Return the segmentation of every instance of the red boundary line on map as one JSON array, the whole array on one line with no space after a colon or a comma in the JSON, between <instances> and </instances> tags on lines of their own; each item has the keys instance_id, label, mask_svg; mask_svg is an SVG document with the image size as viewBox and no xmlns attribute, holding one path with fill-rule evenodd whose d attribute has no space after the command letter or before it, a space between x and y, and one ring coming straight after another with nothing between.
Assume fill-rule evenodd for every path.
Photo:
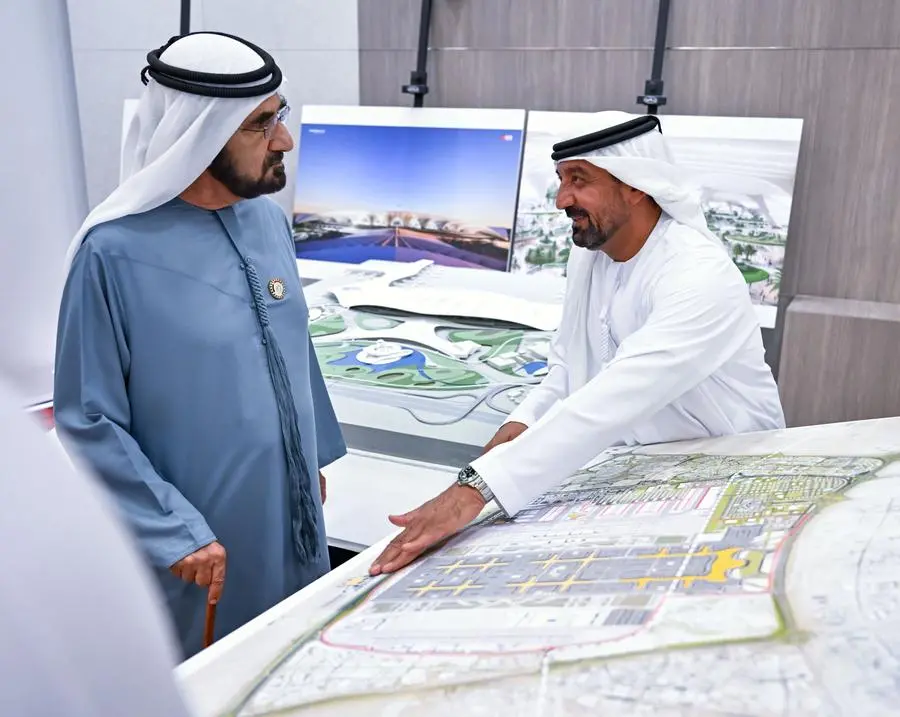
<instances>
[{"instance_id":1,"label":"red boundary line on map","mask_svg":"<svg viewBox=\"0 0 900 717\"><path fill-rule=\"evenodd\" d=\"M327 634L343 617L339 619L320 634L319 641L329 647L378 654L398 656L452 656L456 657L473 656L500 656L526 654L549 653L560 650L614 643L634 636L649 629L661 609L665 604L671 593L666 593L652 612L646 623L640 626L633 631L613 638L572 643L564 645L546 645L537 647L501 651L450 651L434 650L412 651L399 651L360 645L335 642L328 639ZM742 598L749 594L769 594L774 601L774 582L777 568L780 562L785 545L789 539L793 538L811 517L812 513L807 512L787 531L772 553L773 559L766 589L757 593L749 593L719 596L723 599ZM360 607L387 589L389 585L385 584L374 588L356 607Z\"/></svg>"}]
</instances>

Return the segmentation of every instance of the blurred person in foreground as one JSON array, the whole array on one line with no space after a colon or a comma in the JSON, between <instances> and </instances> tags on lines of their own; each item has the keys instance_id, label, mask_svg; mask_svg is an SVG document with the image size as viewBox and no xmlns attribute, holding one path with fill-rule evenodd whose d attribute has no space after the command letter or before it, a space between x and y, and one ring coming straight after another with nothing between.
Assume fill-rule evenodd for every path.
<instances>
[{"instance_id":1,"label":"blurred person in foreground","mask_svg":"<svg viewBox=\"0 0 900 717\"><path fill-rule=\"evenodd\" d=\"M185 717L189 714L173 675L180 651L160 592L103 488L73 465L57 443L24 412L20 398L0 380L0 474L3 480L3 498L0 502L0 572L5 578L0 598L0 703L4 716L27 717Z\"/></svg>"},{"instance_id":2,"label":"blurred person in foreground","mask_svg":"<svg viewBox=\"0 0 900 717\"><path fill-rule=\"evenodd\" d=\"M571 218L573 246L567 265L567 285L561 322L552 342L547 375L501 427L480 456L461 471L455 484L417 509L389 520L402 529L369 568L372 575L399 570L433 545L465 527L491 499L510 517L612 446L649 444L783 428L785 423L776 383L765 360L760 326L743 277L718 238L710 232L699 203L671 158L656 116L635 117L621 112L602 112L590 117L590 132L555 145L552 156L561 182L555 204Z\"/></svg>"},{"instance_id":3,"label":"blurred person in foreground","mask_svg":"<svg viewBox=\"0 0 900 717\"><path fill-rule=\"evenodd\" d=\"M207 601L217 604L216 638L221 638L330 570L323 522L324 478L319 470L347 452L310 340L307 309L297 268L290 225L280 208L267 196L285 187L284 154L293 148L280 69L266 52L245 40L221 33L201 32L184 35L149 53L141 79L147 84L124 140L121 185L89 215L72 242L58 326L54 399L59 437L70 450L84 458L111 491L153 568L167 599L186 658L201 649Z\"/></svg>"}]
</instances>

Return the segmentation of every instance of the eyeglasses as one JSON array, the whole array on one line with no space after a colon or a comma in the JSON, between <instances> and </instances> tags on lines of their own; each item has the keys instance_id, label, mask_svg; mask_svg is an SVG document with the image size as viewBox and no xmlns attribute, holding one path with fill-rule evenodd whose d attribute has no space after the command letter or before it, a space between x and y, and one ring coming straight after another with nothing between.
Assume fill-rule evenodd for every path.
<instances>
[{"instance_id":1,"label":"eyeglasses","mask_svg":"<svg viewBox=\"0 0 900 717\"><path fill-rule=\"evenodd\" d=\"M291 109L289 105L285 104L269 119L263 127L259 128L240 127L241 131L254 132L262 132L267 141L271 140L279 123L286 123L289 117Z\"/></svg>"}]
</instances>

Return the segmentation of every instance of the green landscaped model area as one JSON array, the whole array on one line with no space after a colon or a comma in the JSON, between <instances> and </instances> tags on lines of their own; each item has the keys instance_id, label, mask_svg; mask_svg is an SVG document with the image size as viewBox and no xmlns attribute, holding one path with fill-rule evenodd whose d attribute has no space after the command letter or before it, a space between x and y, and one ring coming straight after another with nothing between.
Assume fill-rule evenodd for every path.
<instances>
[{"instance_id":1,"label":"green landscaped model area","mask_svg":"<svg viewBox=\"0 0 900 717\"><path fill-rule=\"evenodd\" d=\"M376 331L389 329L401 325L404 321L376 314L371 314L359 311L353 311L353 317L357 326L365 330Z\"/></svg>"},{"instance_id":2,"label":"green landscaped model area","mask_svg":"<svg viewBox=\"0 0 900 717\"><path fill-rule=\"evenodd\" d=\"M311 308L309 325L316 353L326 379L391 389L430 389L438 391L464 391L507 383L510 378L517 384L538 381L547 371L547 356L549 337L546 332L525 330L507 325L497 326L445 325L429 322L404 332L404 325L409 325L411 319L357 310L346 310L330 305ZM448 350L448 344L459 345L455 350ZM429 335L436 342L430 345Z\"/></svg>"},{"instance_id":3,"label":"green landscaped model area","mask_svg":"<svg viewBox=\"0 0 900 717\"><path fill-rule=\"evenodd\" d=\"M324 311L318 317L310 320L309 329L311 337L316 338L338 334L348 329L348 323L342 314L336 311ZM359 311L349 311L348 316L356 326L364 330L377 331L393 328L403 323L401 320L375 314L371 314Z\"/></svg>"},{"instance_id":4,"label":"green landscaped model area","mask_svg":"<svg viewBox=\"0 0 900 717\"><path fill-rule=\"evenodd\" d=\"M542 332L527 332L517 329L495 328L485 329L462 329L450 331L447 336L450 341L455 342L471 341L488 349L477 358L494 369L510 376L518 378L541 377L547 370L547 349L548 343Z\"/></svg>"},{"instance_id":5,"label":"green landscaped model area","mask_svg":"<svg viewBox=\"0 0 900 717\"><path fill-rule=\"evenodd\" d=\"M361 340L316 344L316 353L325 379L351 381L362 385L430 390L467 389L488 385L489 381L486 377L452 359L422 347L413 348L403 345Z\"/></svg>"},{"instance_id":6,"label":"green landscaped model area","mask_svg":"<svg viewBox=\"0 0 900 717\"><path fill-rule=\"evenodd\" d=\"M309 326L309 331L311 338L315 338L342 333L346 328L346 323L341 315L337 313L331 314L323 314L320 318L310 321Z\"/></svg>"},{"instance_id":7,"label":"green landscaped model area","mask_svg":"<svg viewBox=\"0 0 900 717\"><path fill-rule=\"evenodd\" d=\"M509 329L489 329L466 329L452 330L448 335L449 340L453 342L471 341L490 349L485 358L504 352L517 351L524 335L523 330Z\"/></svg>"}]
</instances>

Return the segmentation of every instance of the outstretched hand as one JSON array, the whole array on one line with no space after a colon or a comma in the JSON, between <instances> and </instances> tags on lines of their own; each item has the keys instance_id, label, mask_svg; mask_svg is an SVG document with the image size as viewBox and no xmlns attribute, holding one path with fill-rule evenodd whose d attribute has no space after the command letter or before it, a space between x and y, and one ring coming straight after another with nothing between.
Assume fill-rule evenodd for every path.
<instances>
[{"instance_id":1,"label":"outstretched hand","mask_svg":"<svg viewBox=\"0 0 900 717\"><path fill-rule=\"evenodd\" d=\"M486 502L477 489L454 484L438 496L419 507L402 515L388 517L392 524L404 528L387 546L370 568L371 575L394 572L406 566L433 545L461 530L480 513Z\"/></svg>"}]
</instances>

